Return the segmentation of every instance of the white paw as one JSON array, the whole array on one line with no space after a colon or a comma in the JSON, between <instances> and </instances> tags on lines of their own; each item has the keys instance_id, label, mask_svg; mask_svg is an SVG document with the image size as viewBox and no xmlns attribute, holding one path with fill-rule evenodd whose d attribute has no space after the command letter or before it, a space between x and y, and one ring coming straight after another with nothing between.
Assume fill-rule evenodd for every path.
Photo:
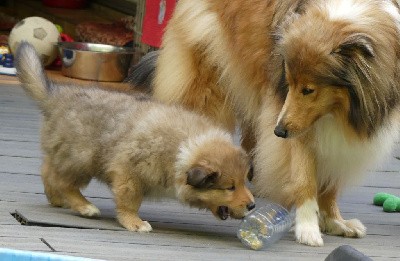
<instances>
[{"instance_id":1,"label":"white paw","mask_svg":"<svg viewBox=\"0 0 400 261\"><path fill-rule=\"evenodd\" d=\"M316 201L314 198L304 202L303 204L296 209L295 229L295 233L296 241L302 244L313 246L323 246L322 235L320 231L318 219L319 219L318 214L318 206Z\"/></svg>"},{"instance_id":2,"label":"white paw","mask_svg":"<svg viewBox=\"0 0 400 261\"><path fill-rule=\"evenodd\" d=\"M79 211L79 212L82 216L89 217L96 217L100 216L101 212L100 211L96 206L92 205L86 205L86 206L81 208Z\"/></svg>"},{"instance_id":3,"label":"white paw","mask_svg":"<svg viewBox=\"0 0 400 261\"><path fill-rule=\"evenodd\" d=\"M152 228L150 224L146 221L141 221L139 222L134 222L127 225L123 225L124 227L130 231L136 232L140 232L144 233L152 231Z\"/></svg>"},{"instance_id":4,"label":"white paw","mask_svg":"<svg viewBox=\"0 0 400 261\"><path fill-rule=\"evenodd\" d=\"M365 236L366 234L366 227L357 219L346 220L342 220L326 218L324 222L324 226L322 226L323 232L324 232L331 235L335 235L347 237L360 238Z\"/></svg>"},{"instance_id":5,"label":"white paw","mask_svg":"<svg viewBox=\"0 0 400 261\"><path fill-rule=\"evenodd\" d=\"M139 227L137 231L140 232L148 232L152 231L152 227L151 226L147 221L143 221L141 225Z\"/></svg>"},{"instance_id":6,"label":"white paw","mask_svg":"<svg viewBox=\"0 0 400 261\"><path fill-rule=\"evenodd\" d=\"M322 237L318 224L306 223L302 223L304 224L296 224L295 229L295 233L296 241L302 244L308 245L311 246L323 246L323 241Z\"/></svg>"}]
</instances>

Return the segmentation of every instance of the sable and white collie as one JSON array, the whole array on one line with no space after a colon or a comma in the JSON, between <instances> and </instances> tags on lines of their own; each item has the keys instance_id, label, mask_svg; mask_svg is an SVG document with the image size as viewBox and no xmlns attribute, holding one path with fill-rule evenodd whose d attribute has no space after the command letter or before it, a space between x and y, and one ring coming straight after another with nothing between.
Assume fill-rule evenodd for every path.
<instances>
[{"instance_id":1,"label":"sable and white collie","mask_svg":"<svg viewBox=\"0 0 400 261\"><path fill-rule=\"evenodd\" d=\"M238 119L243 129L243 146L253 153L256 173L253 181L256 195L274 200L289 208L296 207L295 236L298 242L313 246L323 246L321 232L348 237L363 237L366 233L366 227L357 219L343 220L337 205L337 194L347 185L387 156L397 138L400 125L400 28L399 4L394 0L243 0L180 0L166 30L159 55L151 58L157 59L153 83L153 96L167 103L180 103L191 109L205 114L232 132ZM133 74L142 74L147 67L142 64Z\"/></svg>"}]
</instances>

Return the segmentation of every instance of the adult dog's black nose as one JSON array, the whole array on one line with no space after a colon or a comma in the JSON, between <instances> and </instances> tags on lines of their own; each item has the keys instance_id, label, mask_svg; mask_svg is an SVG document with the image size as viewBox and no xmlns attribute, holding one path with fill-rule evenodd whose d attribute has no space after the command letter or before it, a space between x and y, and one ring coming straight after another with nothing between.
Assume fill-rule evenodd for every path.
<instances>
[{"instance_id":1,"label":"adult dog's black nose","mask_svg":"<svg viewBox=\"0 0 400 261\"><path fill-rule=\"evenodd\" d=\"M274 130L274 134L279 137L283 138L287 138L288 136L288 131L280 124L278 124Z\"/></svg>"},{"instance_id":2,"label":"adult dog's black nose","mask_svg":"<svg viewBox=\"0 0 400 261\"><path fill-rule=\"evenodd\" d=\"M246 206L248 211L249 211L255 208L255 203L251 202L253 203L250 203Z\"/></svg>"}]
</instances>

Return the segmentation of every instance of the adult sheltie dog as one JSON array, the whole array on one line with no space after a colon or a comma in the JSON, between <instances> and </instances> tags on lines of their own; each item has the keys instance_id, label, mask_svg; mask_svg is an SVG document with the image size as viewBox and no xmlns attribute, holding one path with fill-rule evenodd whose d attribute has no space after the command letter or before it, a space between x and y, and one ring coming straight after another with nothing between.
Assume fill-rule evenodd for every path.
<instances>
[{"instance_id":1,"label":"adult sheltie dog","mask_svg":"<svg viewBox=\"0 0 400 261\"><path fill-rule=\"evenodd\" d=\"M180 0L165 33L162 48L158 57L153 82L153 95L166 103L180 103L191 109L205 114L233 132L237 119L242 126L244 147L253 152L256 172L253 181L256 195L274 200L289 208L296 207L295 236L298 242L313 246L323 246L321 232L348 237L363 237L367 233L364 225L358 219L344 220L339 211L336 198L339 192L368 169L373 167L389 153L398 135L399 126L400 50L400 18L398 2L389 0L194 0Z\"/></svg>"}]
</instances>

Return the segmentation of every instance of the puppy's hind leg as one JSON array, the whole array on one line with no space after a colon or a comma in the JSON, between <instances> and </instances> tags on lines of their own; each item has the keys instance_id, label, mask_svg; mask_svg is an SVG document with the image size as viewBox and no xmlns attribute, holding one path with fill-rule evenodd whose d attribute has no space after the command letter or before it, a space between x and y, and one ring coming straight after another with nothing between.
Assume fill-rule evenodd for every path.
<instances>
[{"instance_id":1,"label":"puppy's hind leg","mask_svg":"<svg viewBox=\"0 0 400 261\"><path fill-rule=\"evenodd\" d=\"M79 212L82 216L89 217L96 217L100 215L100 210L94 205L85 198L81 193L80 188L74 185L69 185L67 186L62 188L61 187L64 198L66 204L73 210Z\"/></svg>"},{"instance_id":2,"label":"puppy's hind leg","mask_svg":"<svg viewBox=\"0 0 400 261\"><path fill-rule=\"evenodd\" d=\"M54 187L54 185L57 181L57 176L50 163L49 157L48 156L44 156L44 157L41 169L41 175L45 193L48 200L51 205L57 207L64 207L64 201L62 196L59 190Z\"/></svg>"},{"instance_id":3,"label":"puppy's hind leg","mask_svg":"<svg viewBox=\"0 0 400 261\"><path fill-rule=\"evenodd\" d=\"M44 186L46 195L51 205L58 207L63 207L70 208L75 211L79 212L82 216L91 217L99 216L100 212L98 208L91 203L81 194L80 189L82 187L84 187L90 182L91 178L90 177L86 178L78 177L80 178L72 178L72 176L62 175L52 166L50 158L45 155L42 167L42 179Z\"/></svg>"},{"instance_id":4,"label":"puppy's hind leg","mask_svg":"<svg viewBox=\"0 0 400 261\"><path fill-rule=\"evenodd\" d=\"M152 229L151 225L146 221L143 221L138 215L138 211L142 202L143 196L143 189L140 184L140 182L132 177L132 176L121 170L115 170L109 173L112 178L112 190L114 194L117 214L117 218L120 224L124 227L130 231L143 232L150 232Z\"/></svg>"},{"instance_id":5,"label":"puppy's hind leg","mask_svg":"<svg viewBox=\"0 0 400 261\"><path fill-rule=\"evenodd\" d=\"M366 228L358 219L344 220L341 215L336 201L337 193L337 188L331 188L329 189L323 189L321 193L318 198L318 202L320 211L320 225L322 232L327 234L348 237L360 238L366 236Z\"/></svg>"}]
</instances>

